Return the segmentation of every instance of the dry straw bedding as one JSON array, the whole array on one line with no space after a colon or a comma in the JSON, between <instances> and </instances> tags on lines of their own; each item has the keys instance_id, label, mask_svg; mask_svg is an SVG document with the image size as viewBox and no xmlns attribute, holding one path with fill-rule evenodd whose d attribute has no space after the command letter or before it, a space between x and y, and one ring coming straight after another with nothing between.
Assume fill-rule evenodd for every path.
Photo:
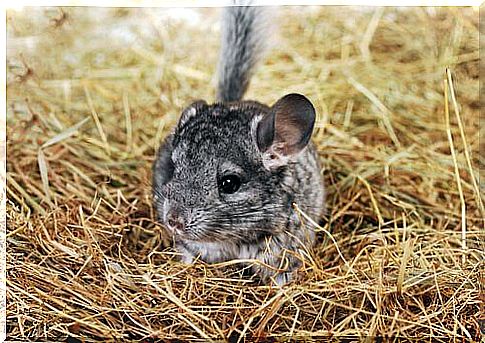
<instances>
[{"instance_id":1,"label":"dry straw bedding","mask_svg":"<svg viewBox=\"0 0 485 343\"><path fill-rule=\"evenodd\" d=\"M214 99L214 76L219 41L218 12L214 9L196 9L200 21L191 24L177 19L167 19L165 9L28 8L7 12L7 149L7 336L17 340L59 339L71 336L86 339L233 339L244 336L251 340L290 337L318 340L322 337L346 335L435 338L452 336L479 342L484 315L480 313L480 285L483 281L483 198L479 191L478 12L471 8L446 8L371 9L327 8L284 8L277 43L254 78L247 97L270 103L290 91L306 94L315 104L319 119L314 138L320 154L328 191L328 214L317 229L321 240L307 257L298 281L282 288L262 285L232 265L180 265L162 227L155 222L150 191L151 166L157 146L176 121L181 109L195 98Z\"/></svg>"}]
</instances>

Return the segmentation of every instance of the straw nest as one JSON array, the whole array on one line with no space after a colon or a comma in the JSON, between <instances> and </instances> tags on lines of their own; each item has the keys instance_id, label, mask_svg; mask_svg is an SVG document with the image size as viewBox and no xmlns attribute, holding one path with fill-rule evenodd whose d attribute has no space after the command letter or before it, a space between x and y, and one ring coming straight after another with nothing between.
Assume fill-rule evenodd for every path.
<instances>
[{"instance_id":1,"label":"straw nest","mask_svg":"<svg viewBox=\"0 0 485 343\"><path fill-rule=\"evenodd\" d=\"M323 337L354 336L457 337L472 341L480 340L484 316L480 309L480 285L483 281L483 199L479 189L478 12L471 8L311 8L286 8L281 12L279 37L254 78L247 97L269 103L294 90L307 95L317 107L318 121L314 139L319 150L328 191L328 214L319 230L319 242L301 268L299 280L282 288L261 284L229 263L217 265L179 263L163 228L156 222L151 200L151 166L157 146L174 124L182 108L195 98L214 99L214 79L219 41L218 10L31 8L8 12L7 110L8 158L7 189L7 338L21 340L64 339L69 336L84 340L172 339L229 340L319 339Z\"/></svg>"}]
</instances>

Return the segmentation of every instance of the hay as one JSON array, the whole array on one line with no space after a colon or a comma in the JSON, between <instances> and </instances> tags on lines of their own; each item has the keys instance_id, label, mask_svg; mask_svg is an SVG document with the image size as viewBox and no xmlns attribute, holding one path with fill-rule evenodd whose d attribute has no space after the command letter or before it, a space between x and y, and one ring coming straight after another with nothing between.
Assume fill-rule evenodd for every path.
<instances>
[{"instance_id":1,"label":"hay","mask_svg":"<svg viewBox=\"0 0 485 343\"><path fill-rule=\"evenodd\" d=\"M332 336L398 336L432 338L453 336L472 341L480 340L481 303L480 286L483 282L483 198L479 191L478 13L470 8L357 9L359 8L285 8L280 32L281 40L258 71L246 96L270 103L288 92L302 92L314 101L319 117L314 138L320 152L328 191L328 214L320 230L320 241L301 269L301 280L281 289L259 284L229 263L217 265L198 263L189 267L178 263L163 228L156 224L150 193L151 165L157 145L173 126L183 106L198 98L214 99L213 77L218 49L217 10L199 9L200 21L193 25L165 16L167 10L143 9L33 8L8 12L7 111L8 156L7 253L7 337L12 340L65 339L68 335L90 341L96 339L235 339L243 336L251 340L293 338L319 339Z\"/></svg>"}]
</instances>

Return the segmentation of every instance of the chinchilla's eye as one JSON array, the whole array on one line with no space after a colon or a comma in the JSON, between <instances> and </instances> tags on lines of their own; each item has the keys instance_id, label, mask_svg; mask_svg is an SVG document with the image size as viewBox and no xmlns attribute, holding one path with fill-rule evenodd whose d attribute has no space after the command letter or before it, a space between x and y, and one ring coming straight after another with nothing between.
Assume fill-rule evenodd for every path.
<instances>
[{"instance_id":1,"label":"chinchilla's eye","mask_svg":"<svg viewBox=\"0 0 485 343\"><path fill-rule=\"evenodd\" d=\"M226 175L220 178L218 182L218 186L221 193L230 194L234 193L240 188L241 182L240 178L236 175Z\"/></svg>"}]
</instances>

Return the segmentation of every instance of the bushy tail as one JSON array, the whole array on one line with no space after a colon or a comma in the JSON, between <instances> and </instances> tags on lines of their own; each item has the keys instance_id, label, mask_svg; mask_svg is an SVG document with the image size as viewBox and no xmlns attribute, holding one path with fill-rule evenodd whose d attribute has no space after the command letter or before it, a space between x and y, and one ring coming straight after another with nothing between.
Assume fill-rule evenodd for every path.
<instances>
[{"instance_id":1,"label":"bushy tail","mask_svg":"<svg viewBox=\"0 0 485 343\"><path fill-rule=\"evenodd\" d=\"M223 9L222 28L222 37L220 57L218 69L218 76L217 99L224 102L235 101L241 100L248 86L255 66L267 47L267 44L270 25L270 13L268 8L253 6L234 6Z\"/></svg>"}]
</instances>

